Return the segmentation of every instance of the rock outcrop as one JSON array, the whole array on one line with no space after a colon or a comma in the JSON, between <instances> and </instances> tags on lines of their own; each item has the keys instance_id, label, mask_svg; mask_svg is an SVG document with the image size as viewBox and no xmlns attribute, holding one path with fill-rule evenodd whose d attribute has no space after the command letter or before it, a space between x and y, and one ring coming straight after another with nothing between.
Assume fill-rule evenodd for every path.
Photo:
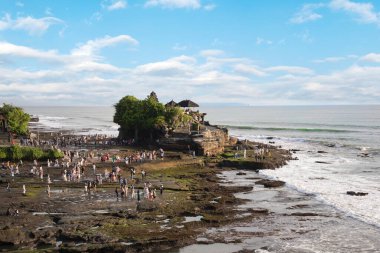
<instances>
[{"instance_id":1,"label":"rock outcrop","mask_svg":"<svg viewBox=\"0 0 380 253\"><path fill-rule=\"evenodd\" d=\"M211 156L219 154L225 151L224 150L225 145L227 145L229 141L228 130L215 127L210 128L212 129L208 129L202 132L200 136L193 137L193 141L195 145L197 152L197 154L202 155Z\"/></svg>"}]
</instances>

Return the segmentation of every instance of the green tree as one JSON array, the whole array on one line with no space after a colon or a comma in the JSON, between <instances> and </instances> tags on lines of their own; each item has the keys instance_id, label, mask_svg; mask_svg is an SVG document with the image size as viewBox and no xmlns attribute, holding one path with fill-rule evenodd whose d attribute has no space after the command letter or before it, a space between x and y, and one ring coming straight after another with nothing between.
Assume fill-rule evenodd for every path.
<instances>
[{"instance_id":1,"label":"green tree","mask_svg":"<svg viewBox=\"0 0 380 253\"><path fill-rule=\"evenodd\" d=\"M0 108L0 112L2 113L6 116L10 132L20 135L24 135L28 133L28 124L30 120L30 116L26 113L24 112L22 108L13 106L9 104L2 104L4 105Z\"/></svg>"},{"instance_id":2,"label":"green tree","mask_svg":"<svg viewBox=\"0 0 380 253\"><path fill-rule=\"evenodd\" d=\"M152 92L146 99L140 100L133 96L124 96L115 106L116 111L114 117L114 122L120 125L119 132L119 137L124 138L134 138L137 142L140 138L145 140L147 139L154 140L152 139L165 133L165 128L170 127L175 128L185 121L189 120L189 116L184 114L183 110L179 108L166 108L163 104L159 102L154 92Z\"/></svg>"},{"instance_id":3,"label":"green tree","mask_svg":"<svg viewBox=\"0 0 380 253\"><path fill-rule=\"evenodd\" d=\"M184 113L183 109L179 107L167 107L166 110L165 117L169 128L175 129L188 123L191 122L192 118L190 115Z\"/></svg>"}]
</instances>

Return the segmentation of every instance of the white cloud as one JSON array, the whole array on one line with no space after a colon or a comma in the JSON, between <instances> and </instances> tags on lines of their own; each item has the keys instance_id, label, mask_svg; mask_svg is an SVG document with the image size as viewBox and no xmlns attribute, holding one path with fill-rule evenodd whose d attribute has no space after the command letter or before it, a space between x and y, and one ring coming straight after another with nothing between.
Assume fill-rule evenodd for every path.
<instances>
[{"instance_id":1,"label":"white cloud","mask_svg":"<svg viewBox=\"0 0 380 253\"><path fill-rule=\"evenodd\" d=\"M260 67L244 64L237 64L235 67L235 71L237 71L243 73L252 74L257 76L262 77L267 75L268 74L263 71L258 68Z\"/></svg>"},{"instance_id":2,"label":"white cloud","mask_svg":"<svg viewBox=\"0 0 380 253\"><path fill-rule=\"evenodd\" d=\"M202 50L200 53L201 56L206 57L211 57L220 56L224 54L224 51L216 49L210 49L206 50Z\"/></svg>"},{"instance_id":3,"label":"white cloud","mask_svg":"<svg viewBox=\"0 0 380 253\"><path fill-rule=\"evenodd\" d=\"M372 53L370 53L360 58L360 60L369 62L380 63L380 54Z\"/></svg>"},{"instance_id":4,"label":"white cloud","mask_svg":"<svg viewBox=\"0 0 380 253\"><path fill-rule=\"evenodd\" d=\"M115 0L111 1L108 1L104 3L105 8L110 11L122 9L125 9L127 6L127 2L124 0Z\"/></svg>"},{"instance_id":5,"label":"white cloud","mask_svg":"<svg viewBox=\"0 0 380 253\"><path fill-rule=\"evenodd\" d=\"M10 64L0 65L0 96L3 102L13 102L19 104L84 104L109 105L115 103L118 99L127 94L143 97L152 90L156 91L163 102L175 99L191 98L200 103L224 102L250 104L273 104L374 103L380 100L380 66L366 66L354 65L348 68L320 74L301 66L261 66L251 59L226 57L226 53L213 55L212 51L207 53L208 57L203 56L208 50L192 55L182 55L154 62L149 62L128 68L122 68L108 62L106 58L99 56L102 48L124 42L133 45L128 37L115 36L91 40L71 50L70 54L61 54L55 50L46 51L0 41L0 59L5 62L14 61ZM365 64L367 60L377 59L377 55L367 54L359 63ZM84 55L75 53L81 50L85 51ZM54 60L54 64L40 64L45 62L49 63ZM31 62L33 68L29 68Z\"/></svg>"},{"instance_id":6,"label":"white cloud","mask_svg":"<svg viewBox=\"0 0 380 253\"><path fill-rule=\"evenodd\" d=\"M343 61L347 58L345 57L326 57L328 58L314 60L313 62L318 63L331 63L336 62Z\"/></svg>"},{"instance_id":7,"label":"white cloud","mask_svg":"<svg viewBox=\"0 0 380 253\"><path fill-rule=\"evenodd\" d=\"M305 84L304 89L312 91L322 91L326 90L326 87L317 82L310 82Z\"/></svg>"},{"instance_id":8,"label":"white cloud","mask_svg":"<svg viewBox=\"0 0 380 253\"><path fill-rule=\"evenodd\" d=\"M349 60L357 59L359 57L356 55L347 55L349 56L332 57L327 57L322 59L318 59L313 61L315 63L332 63L344 61Z\"/></svg>"},{"instance_id":9,"label":"white cloud","mask_svg":"<svg viewBox=\"0 0 380 253\"><path fill-rule=\"evenodd\" d=\"M0 56L4 56L29 58L33 58L43 60L59 60L60 58L56 51L52 50L48 51L43 51L23 46L16 45L6 42L4 42L0 41Z\"/></svg>"},{"instance_id":10,"label":"white cloud","mask_svg":"<svg viewBox=\"0 0 380 253\"><path fill-rule=\"evenodd\" d=\"M342 10L347 12L352 13L358 16L358 21L364 23L374 23L378 25L380 25L380 13L375 12L374 7L372 3L364 3L356 2L348 0L332 0L329 6L334 10Z\"/></svg>"},{"instance_id":11,"label":"white cloud","mask_svg":"<svg viewBox=\"0 0 380 253\"><path fill-rule=\"evenodd\" d=\"M315 12L318 8L319 9L325 5L323 4L305 4L301 9L301 10L294 15L289 22L299 24L303 23L317 20L323 17L322 16L322 15Z\"/></svg>"},{"instance_id":12,"label":"white cloud","mask_svg":"<svg viewBox=\"0 0 380 253\"><path fill-rule=\"evenodd\" d=\"M302 7L300 11L295 14L290 20L290 22L297 24L313 21L323 18L321 14L316 13L316 9L317 10L321 8L328 8L334 11L343 11L357 16L357 21L361 23L374 24L380 25L380 13L375 11L373 3L367 2L357 2L349 0L332 0L327 4L320 3L314 4L306 4Z\"/></svg>"},{"instance_id":13,"label":"white cloud","mask_svg":"<svg viewBox=\"0 0 380 253\"><path fill-rule=\"evenodd\" d=\"M155 7L159 6L159 7L172 9L175 8L182 8L195 9L199 9L201 6L200 0L149 0L145 3L145 7Z\"/></svg>"},{"instance_id":14,"label":"white cloud","mask_svg":"<svg viewBox=\"0 0 380 253\"><path fill-rule=\"evenodd\" d=\"M84 44L73 50L72 53L73 55L92 56L98 52L101 48L112 46L121 43L128 43L132 45L138 45L139 43L137 40L132 37L128 35L120 35L118 36L113 37L109 36L106 36L103 38L92 40L90 40Z\"/></svg>"},{"instance_id":15,"label":"white cloud","mask_svg":"<svg viewBox=\"0 0 380 253\"><path fill-rule=\"evenodd\" d=\"M53 17L34 18L30 16L23 17L19 17L16 19L12 19L10 15L6 13L0 21L0 30L23 30L27 32L31 35L41 35L46 32L49 28L50 26L60 24L64 24L64 22L60 19Z\"/></svg>"},{"instance_id":16,"label":"white cloud","mask_svg":"<svg viewBox=\"0 0 380 253\"><path fill-rule=\"evenodd\" d=\"M261 45L264 44L269 45L273 44L273 41L264 39L260 37L257 37L256 39L256 43L257 45Z\"/></svg>"},{"instance_id":17,"label":"white cloud","mask_svg":"<svg viewBox=\"0 0 380 253\"><path fill-rule=\"evenodd\" d=\"M313 74L313 70L312 70L308 68L297 66L273 66L275 67L270 67L265 69L265 71L272 72L285 72L293 74L306 75L308 75Z\"/></svg>"},{"instance_id":18,"label":"white cloud","mask_svg":"<svg viewBox=\"0 0 380 253\"><path fill-rule=\"evenodd\" d=\"M167 76L183 75L187 76L192 73L194 69L192 65L196 63L196 58L185 56L184 55L177 57L171 58L165 61L150 63L141 65L136 67L135 72L141 74L166 75Z\"/></svg>"},{"instance_id":19,"label":"white cloud","mask_svg":"<svg viewBox=\"0 0 380 253\"><path fill-rule=\"evenodd\" d=\"M207 11L211 11L215 9L216 7L216 5L214 4L206 4L208 5L204 5L203 8Z\"/></svg>"}]
</instances>

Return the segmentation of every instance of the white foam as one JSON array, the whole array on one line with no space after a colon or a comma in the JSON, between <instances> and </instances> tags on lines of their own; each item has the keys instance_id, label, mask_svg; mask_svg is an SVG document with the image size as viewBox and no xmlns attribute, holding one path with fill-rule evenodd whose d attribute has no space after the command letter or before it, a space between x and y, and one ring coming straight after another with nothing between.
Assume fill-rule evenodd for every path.
<instances>
[{"instance_id":1,"label":"white foam","mask_svg":"<svg viewBox=\"0 0 380 253\"><path fill-rule=\"evenodd\" d=\"M307 144L294 146L296 143L283 143L284 146L305 150L294 154L300 159L296 161L291 161L288 165L276 170L266 170L260 171L260 173L272 178L286 181L288 186L303 192L316 195L317 199L323 202L333 206L351 216L374 225L380 226L380 193L377 187L378 182L371 180L365 175L358 173L365 165L363 161L353 158L343 150L339 150L340 154L333 151L323 154L314 153L320 146L314 147ZM347 191L364 192L369 194L366 196L350 196L346 194ZM321 160L331 164L326 164L314 163ZM307 151L315 149L311 152Z\"/></svg>"}]
</instances>

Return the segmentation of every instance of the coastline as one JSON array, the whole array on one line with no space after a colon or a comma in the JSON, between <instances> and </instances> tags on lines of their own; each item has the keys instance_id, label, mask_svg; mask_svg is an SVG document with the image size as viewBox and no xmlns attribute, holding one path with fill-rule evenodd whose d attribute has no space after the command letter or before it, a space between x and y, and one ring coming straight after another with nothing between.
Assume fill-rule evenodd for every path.
<instances>
[{"instance_id":1,"label":"coastline","mask_svg":"<svg viewBox=\"0 0 380 253\"><path fill-rule=\"evenodd\" d=\"M146 201L138 207L136 200L117 200L114 195L115 183L104 184L95 195L89 196L83 194L82 184L55 181L52 186L52 199L46 196L46 184L32 179L31 195L26 198L21 197L20 181L13 188L19 195L15 198L1 192L0 196L4 201L3 210L9 203L20 208L20 216L16 217L1 216L3 226L0 229L1 249L17 251L32 250L44 252L102 252L111 250L115 252L135 252L156 251L172 253L201 252L224 249L228 252L284 252L284 248L309 248L319 241L314 239L339 227L340 232L334 235L337 240L344 240L344 230L349 226L372 232L367 248L375 249L380 247L372 236L378 234L378 230L349 217L337 210L316 200L313 195L298 192L282 184L275 188L266 186L258 182L269 178L259 173L260 169L273 169L283 166L290 160L289 151L262 143L250 142L245 144L270 148L273 152L270 159L264 161L256 161L248 148L247 159L231 157L237 146L229 146L221 156L211 158L203 157L196 158L178 151L167 151L165 161L156 161L133 165L139 172L142 168L148 172L148 180L158 187L161 182L165 182L164 196L150 202ZM99 151L113 153L144 149L147 147L109 146L98 146ZM326 242L336 252L342 252L343 245ZM110 163L96 163L99 169L110 167ZM353 232L356 238L366 240L360 232ZM350 248L360 251L363 245ZM142 190L141 182L135 186ZM78 145L77 149L86 148Z\"/></svg>"},{"instance_id":2,"label":"coastline","mask_svg":"<svg viewBox=\"0 0 380 253\"><path fill-rule=\"evenodd\" d=\"M147 173L147 180L157 188L162 182L165 186L165 193L153 201L143 200L139 203L135 200L115 199L113 190L117 183L105 183L98 188L96 193L87 195L83 193L83 183L63 182L60 178L61 168L48 168L47 172L53 180L51 187L51 197L48 197L45 190L47 183L30 176L28 172L32 164L26 161L20 169L20 175L15 177L11 184L11 190L0 194L3 204L1 212L5 214L7 207L18 208L20 213L16 216L1 216L3 226L0 229L0 244L2 249L15 250L33 249L47 251L81 252L86 251L99 252L110 247L116 252L133 251L162 250L185 246L196 242L196 236L206 229L238 221L242 221L266 214L265 210L250 210L249 214L236 210L236 205L244 202L234 197L236 193L252 190L252 186L241 186L229 187L221 186L217 174L235 168L220 168L228 159L221 157L193 157L180 152L167 150L164 161L161 160L132 165L138 172L144 169ZM255 169L275 166L286 163L287 157L283 156L284 151L272 147L273 159L259 162L253 161ZM148 147L99 146L97 152L121 155L130 152L147 149ZM99 171L110 167L112 163L96 161L96 166ZM27 196L21 196L21 184L28 184ZM135 189L142 190L143 184L140 180L134 179ZM122 176L128 177L128 172L120 161L117 165L123 168ZM40 138L51 138L51 133L40 133ZM2 181L3 187L10 178L3 174ZM84 178L90 178L90 168L85 170ZM235 164L240 159L229 159ZM41 161L42 166L47 167L46 161ZM125 232L128 227L133 229L129 232ZM144 226L144 230L140 231L139 226ZM76 149L84 149L83 145Z\"/></svg>"}]
</instances>

